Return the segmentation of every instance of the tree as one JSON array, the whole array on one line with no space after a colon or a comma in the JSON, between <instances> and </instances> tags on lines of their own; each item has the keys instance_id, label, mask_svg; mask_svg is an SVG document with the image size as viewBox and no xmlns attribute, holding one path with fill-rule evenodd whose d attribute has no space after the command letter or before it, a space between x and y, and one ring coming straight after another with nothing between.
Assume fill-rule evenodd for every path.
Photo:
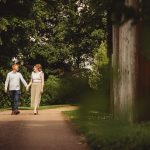
<instances>
[{"instance_id":1,"label":"tree","mask_svg":"<svg viewBox=\"0 0 150 150\"><path fill-rule=\"evenodd\" d=\"M2 21L3 19L3 25L4 31L3 29L0 33L1 38L0 55L0 63L3 64L3 67L8 67L11 59L13 56L17 56L20 52L25 51L25 47L29 42L29 33L32 32L34 21L30 20L29 17L32 4L33 3L28 0L24 1L20 1L16 0L15 1L7 0L5 1L1 1L0 4L0 15Z\"/></svg>"},{"instance_id":2,"label":"tree","mask_svg":"<svg viewBox=\"0 0 150 150\"><path fill-rule=\"evenodd\" d=\"M3 66L8 67L10 61L12 57L22 54L26 66L29 66L39 62L43 64L43 68L47 68L47 74L54 70L58 68L64 70L70 70L77 68L79 69L82 63L84 63L89 57L93 57L93 49L98 48L101 41L106 39L106 35L104 31L106 29L106 25L107 21L106 16L105 7L103 6L101 1L95 3L90 0L79 1L79 0L66 1L62 0L55 1L41 0L36 0L32 1L28 0L7 0L5 1L1 1L0 4L1 19L3 23L0 28L1 32L1 57L0 61Z\"/></svg>"},{"instance_id":3,"label":"tree","mask_svg":"<svg viewBox=\"0 0 150 150\"><path fill-rule=\"evenodd\" d=\"M113 63L112 61L113 69L113 87L114 113L115 117L129 122L150 120L149 109L149 89L150 83L148 75L150 75L149 70L149 61L144 53L148 45L150 44L146 43L146 47L139 43L144 43L147 38L146 33L144 36L143 34L146 28L145 28L149 23L149 15L148 15L150 3L148 1L144 0L139 3L135 0L131 0L127 1L122 1L124 11L125 12L121 14L127 14L119 16L121 20L120 24L121 26L114 25L113 30ZM129 13L133 12L133 14Z\"/></svg>"}]
</instances>

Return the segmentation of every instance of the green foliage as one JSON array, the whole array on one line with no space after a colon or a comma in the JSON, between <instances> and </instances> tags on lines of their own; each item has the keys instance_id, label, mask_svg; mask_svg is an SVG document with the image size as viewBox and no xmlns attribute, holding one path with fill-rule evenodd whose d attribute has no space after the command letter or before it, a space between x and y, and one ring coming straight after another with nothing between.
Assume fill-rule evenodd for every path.
<instances>
[{"instance_id":1,"label":"green foliage","mask_svg":"<svg viewBox=\"0 0 150 150\"><path fill-rule=\"evenodd\" d=\"M3 31L7 31L7 29L8 21L4 18L0 18L0 32ZM2 45L2 41L0 36L0 45Z\"/></svg>"},{"instance_id":2,"label":"green foliage","mask_svg":"<svg viewBox=\"0 0 150 150\"><path fill-rule=\"evenodd\" d=\"M74 0L75 1L53 0L50 1L46 0L36 0L32 1L28 0L1 0L0 5L0 64L2 64L1 70L4 70L1 80L3 84L0 84L1 88L3 89L5 79L7 71L10 67L12 57L17 57L23 65L21 68L21 72L24 76L26 80L30 80L31 67L36 63L42 64L45 75L45 91L42 98L42 105L48 104L72 102L79 101L81 93L83 93L87 90L89 90L88 79L86 74L88 72L84 70L81 71L80 64L84 64L87 59L93 57L93 49L97 48L102 40L106 40L106 34L105 32L107 20L103 5L101 5L101 1L97 1L96 4L89 0L82 1ZM25 88L22 88L21 105L29 106L30 100L29 93L25 93ZM19 57L20 53L22 56L21 60ZM1 92L2 96L7 94ZM7 96L4 100L8 101ZM70 77L65 74L71 74ZM52 73L55 76L51 76Z\"/></svg>"},{"instance_id":3,"label":"green foliage","mask_svg":"<svg viewBox=\"0 0 150 150\"><path fill-rule=\"evenodd\" d=\"M2 79L3 85L5 80L6 72L10 67L12 57L18 57L22 65L21 71L27 81L30 77L31 67L36 63L42 64L45 75L45 91L42 98L42 105L48 104L61 103L80 101L81 95L90 89L88 83L89 71L80 69L80 66L86 62L89 58L93 58L94 54L94 49L97 49L102 41L106 40L107 33L105 31L107 27L107 17L106 3L102 1L95 1L87 0L81 1L75 0L71 1L57 0L59 1L51 0L52 1L44 0L36 0L32 1L28 0L5 0L0 2L0 36L1 40L0 44L0 64L2 64L1 70L4 70ZM25 88L22 88L21 104L27 106L30 104L30 94L25 92ZM21 60L19 57L20 53L22 56ZM1 86L3 88L2 83Z\"/></svg>"},{"instance_id":4,"label":"green foliage","mask_svg":"<svg viewBox=\"0 0 150 150\"><path fill-rule=\"evenodd\" d=\"M106 35L104 31L106 27L106 13L102 10L101 2L96 5L90 1L84 1L82 2L77 0L73 1L64 1L60 0L56 1L38 0L32 1L28 0L14 1L8 0L4 2L2 0L0 3L1 21L0 19L1 24L0 28L1 34L1 41L0 62L5 66L3 67L8 67L8 62L12 57L17 56L20 52L25 56L24 61L27 65L31 65L35 63L39 62L46 68L49 66L53 66L55 69L63 67L71 64L75 68L79 68L80 64L84 62L86 58L83 58L83 55L89 56L93 55L93 49L99 46L100 41L105 39Z\"/></svg>"},{"instance_id":5,"label":"green foliage","mask_svg":"<svg viewBox=\"0 0 150 150\"><path fill-rule=\"evenodd\" d=\"M5 108L9 106L10 106L10 101L8 101L9 97L4 91L4 85L5 75L5 71L1 69L3 68L0 67L0 92L1 90L0 95L0 108ZM7 70L6 72L8 72Z\"/></svg>"},{"instance_id":6,"label":"green foliage","mask_svg":"<svg viewBox=\"0 0 150 150\"><path fill-rule=\"evenodd\" d=\"M82 79L76 76L72 76L68 77L69 76L59 78L55 76L51 75L50 75L45 83L45 85L44 92L42 98L42 103L43 105L52 104L61 104L68 103L72 104L73 103L77 103L81 100L81 96L89 89L88 82L87 82L85 77L82 78Z\"/></svg>"},{"instance_id":7,"label":"green foliage","mask_svg":"<svg viewBox=\"0 0 150 150\"><path fill-rule=\"evenodd\" d=\"M92 67L92 71L90 76L89 79L89 83L91 87L98 90L98 89L103 88L107 88L105 87L109 85L109 83L107 83L109 80L109 59L107 55L107 46L105 42L102 42L99 48L95 53L94 58L94 63Z\"/></svg>"},{"instance_id":8,"label":"green foliage","mask_svg":"<svg viewBox=\"0 0 150 150\"><path fill-rule=\"evenodd\" d=\"M44 104L51 104L58 103L55 101L60 101L59 97L61 90L61 83L60 79L54 76L49 76L45 84L44 95L43 93L42 102Z\"/></svg>"},{"instance_id":9,"label":"green foliage","mask_svg":"<svg viewBox=\"0 0 150 150\"><path fill-rule=\"evenodd\" d=\"M62 98L68 103L78 103L82 100L82 96L87 93L90 89L89 85L88 84L88 80L87 75L88 77L88 71L83 70L79 70L81 71L75 73L71 76L67 76L64 78L62 78L62 87L63 91L62 94Z\"/></svg>"},{"instance_id":10,"label":"green foliage","mask_svg":"<svg viewBox=\"0 0 150 150\"><path fill-rule=\"evenodd\" d=\"M56 1L40 0L36 0L32 1L28 0L1 0L0 5L0 62L4 67L8 68L10 59L20 53L24 54L24 62L29 65L39 62L46 68L53 65L53 69L61 68L65 66L70 66L70 65L74 68L79 68L81 63L85 63L86 58L82 56L93 57L93 49L98 48L101 42L101 41L108 40L107 36L111 33L111 27L109 32L108 29L108 25L110 28L113 20L118 24L122 24L128 20L134 18L137 20L137 18L143 18L147 20L149 12L148 5L149 7L149 2L145 0L140 1L139 4L140 9L137 11L129 6L126 6L124 0L118 0L114 3L112 3L112 0L99 0L95 1L89 0L79 1L81 0L68 1L60 0ZM106 41L109 43L111 41Z\"/></svg>"},{"instance_id":11,"label":"green foliage","mask_svg":"<svg viewBox=\"0 0 150 150\"><path fill-rule=\"evenodd\" d=\"M4 84L0 84L0 92L1 90L0 95L0 108L7 108L9 106L10 107L11 106L11 102L10 104L8 93L7 95L4 91Z\"/></svg>"}]
</instances>

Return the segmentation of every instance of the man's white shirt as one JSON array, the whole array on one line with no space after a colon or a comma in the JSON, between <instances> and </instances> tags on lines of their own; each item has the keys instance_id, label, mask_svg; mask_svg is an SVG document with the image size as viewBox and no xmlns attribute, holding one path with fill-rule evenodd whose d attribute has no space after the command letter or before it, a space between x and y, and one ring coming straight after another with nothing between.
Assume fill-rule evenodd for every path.
<instances>
[{"instance_id":1,"label":"man's white shirt","mask_svg":"<svg viewBox=\"0 0 150 150\"><path fill-rule=\"evenodd\" d=\"M20 72L14 72L12 71L8 73L7 76L5 83L5 90L7 91L8 88L10 90L8 91L16 90L20 90L20 80L24 85L26 88L27 84L22 75Z\"/></svg>"}]
</instances>

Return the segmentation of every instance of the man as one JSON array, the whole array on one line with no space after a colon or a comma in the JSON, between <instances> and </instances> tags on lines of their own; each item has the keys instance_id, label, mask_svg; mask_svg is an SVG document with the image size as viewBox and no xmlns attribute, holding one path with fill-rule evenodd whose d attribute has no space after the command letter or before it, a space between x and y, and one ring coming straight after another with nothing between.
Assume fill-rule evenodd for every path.
<instances>
[{"instance_id":1,"label":"man","mask_svg":"<svg viewBox=\"0 0 150 150\"><path fill-rule=\"evenodd\" d=\"M12 71L7 74L7 77L5 83L5 90L6 94L8 89L9 91L10 96L11 100L12 114L12 115L16 115L20 113L20 111L18 109L19 104L20 88L20 80L23 83L26 88L27 88L27 84L22 75L19 71L18 73L19 67L19 65L18 64L14 64L13 66L12 64Z\"/></svg>"}]
</instances>

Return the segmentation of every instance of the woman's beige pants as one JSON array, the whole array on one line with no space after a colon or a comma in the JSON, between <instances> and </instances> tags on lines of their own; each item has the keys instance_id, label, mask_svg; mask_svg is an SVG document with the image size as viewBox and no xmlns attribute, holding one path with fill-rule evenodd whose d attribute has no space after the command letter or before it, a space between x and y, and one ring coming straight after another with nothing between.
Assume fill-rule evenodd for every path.
<instances>
[{"instance_id":1,"label":"woman's beige pants","mask_svg":"<svg viewBox=\"0 0 150 150\"><path fill-rule=\"evenodd\" d=\"M41 99L41 83L32 83L31 90L31 107L39 107Z\"/></svg>"}]
</instances>

